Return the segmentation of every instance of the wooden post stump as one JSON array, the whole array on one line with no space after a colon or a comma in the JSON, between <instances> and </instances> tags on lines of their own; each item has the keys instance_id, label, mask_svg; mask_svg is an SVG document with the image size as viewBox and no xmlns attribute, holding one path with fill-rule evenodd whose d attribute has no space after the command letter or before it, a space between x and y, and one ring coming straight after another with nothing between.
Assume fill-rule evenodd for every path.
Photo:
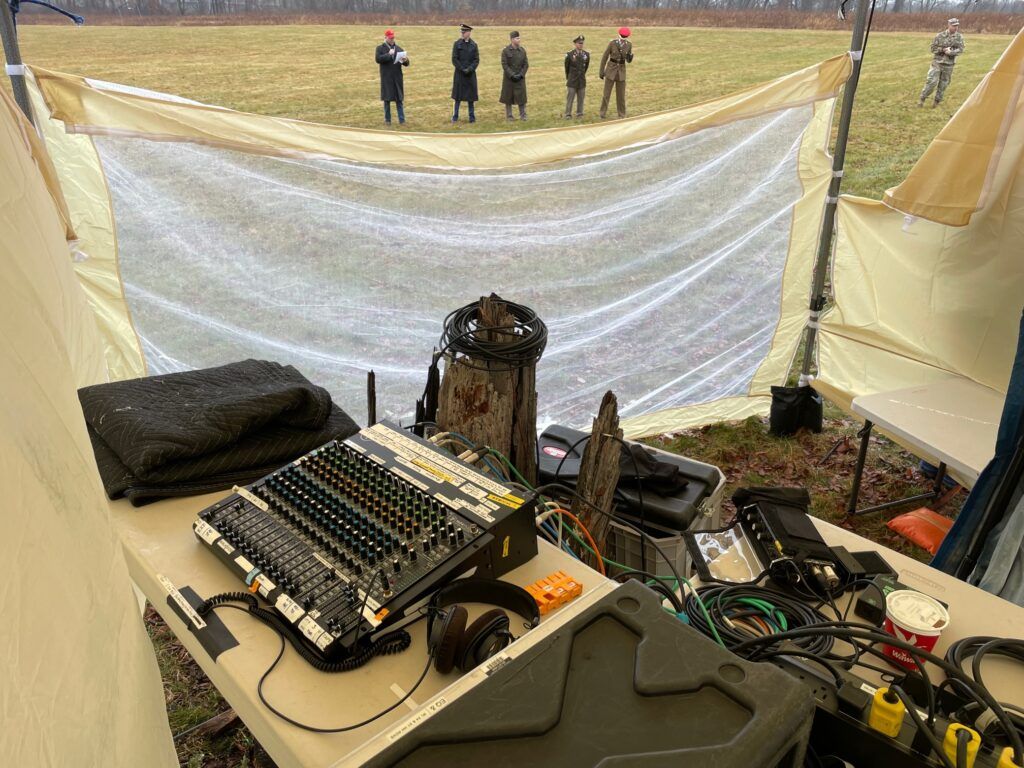
<instances>
[{"instance_id":1,"label":"wooden post stump","mask_svg":"<svg viewBox=\"0 0 1024 768\"><path fill-rule=\"evenodd\" d=\"M536 363L516 369L446 353L446 363L438 400L437 423L440 430L460 433L476 444L489 446L504 454L531 485L537 483L536 440ZM493 296L479 299L479 331L486 339L499 341L514 338L514 334L492 329L513 326L515 321L500 298Z\"/></svg>"},{"instance_id":2,"label":"wooden post stump","mask_svg":"<svg viewBox=\"0 0 1024 768\"><path fill-rule=\"evenodd\" d=\"M603 552L610 524L615 490L619 481L620 445L610 434L620 439L624 436L619 426L616 396L609 390L604 396L597 416L593 421L591 436L583 452L577 484L578 493L606 513L601 514L574 497L571 511L584 523Z\"/></svg>"}]
</instances>

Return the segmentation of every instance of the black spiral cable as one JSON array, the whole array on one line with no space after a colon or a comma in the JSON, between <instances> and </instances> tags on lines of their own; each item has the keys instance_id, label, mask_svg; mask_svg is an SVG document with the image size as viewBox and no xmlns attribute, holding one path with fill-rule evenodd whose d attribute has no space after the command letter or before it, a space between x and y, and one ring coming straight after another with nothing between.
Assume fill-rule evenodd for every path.
<instances>
[{"instance_id":1,"label":"black spiral cable","mask_svg":"<svg viewBox=\"0 0 1024 768\"><path fill-rule=\"evenodd\" d=\"M524 367L539 361L547 344L548 330L546 325L532 308L492 296L496 300L501 302L514 321L512 325L496 327L481 325L479 302L473 302L450 313L443 321L443 330L440 342L440 354L448 352L465 356L460 362L470 367L492 370L504 368L511 370Z\"/></svg>"},{"instance_id":2,"label":"black spiral cable","mask_svg":"<svg viewBox=\"0 0 1024 768\"><path fill-rule=\"evenodd\" d=\"M197 612L200 616L204 616L217 607L225 606L244 611L276 631L283 638L287 638L293 647L306 662L320 671L327 673L337 673L351 671L364 665L376 656L396 654L405 651L411 645L411 638L408 632L402 630L387 634L363 646L345 659L333 662L325 661L307 648L291 629L276 613L260 606L255 596L244 592L232 592L215 595L209 598L198 607ZM244 608L233 604L242 603Z\"/></svg>"}]
</instances>

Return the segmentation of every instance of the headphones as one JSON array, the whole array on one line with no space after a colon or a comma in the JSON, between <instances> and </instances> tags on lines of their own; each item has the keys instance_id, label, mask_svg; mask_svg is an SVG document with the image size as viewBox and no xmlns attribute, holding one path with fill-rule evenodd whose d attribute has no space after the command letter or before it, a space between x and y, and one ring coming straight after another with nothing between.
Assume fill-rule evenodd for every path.
<instances>
[{"instance_id":1,"label":"headphones","mask_svg":"<svg viewBox=\"0 0 1024 768\"><path fill-rule=\"evenodd\" d=\"M509 645L514 638L509 630L510 620L507 612L495 608L485 612L467 627L468 612L460 603L482 603L500 607L529 619L528 629L536 628L540 621L539 607L533 597L521 587L502 581L480 578L467 578L454 581L436 592L428 605L427 630L428 653L433 657L433 665L437 672L446 674L457 668L461 672L468 672Z\"/></svg>"}]
</instances>

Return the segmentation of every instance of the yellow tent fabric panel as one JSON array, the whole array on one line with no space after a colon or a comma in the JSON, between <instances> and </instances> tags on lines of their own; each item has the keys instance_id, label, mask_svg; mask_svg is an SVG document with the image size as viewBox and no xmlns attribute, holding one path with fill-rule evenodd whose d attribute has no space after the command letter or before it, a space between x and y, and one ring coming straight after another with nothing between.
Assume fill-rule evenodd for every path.
<instances>
[{"instance_id":1,"label":"yellow tent fabric panel","mask_svg":"<svg viewBox=\"0 0 1024 768\"><path fill-rule=\"evenodd\" d=\"M3 681L3 727L0 731L0 751L5 765L74 768L85 766L178 766L165 713L162 687L152 648L139 617L119 539L113 529L76 392L103 364L102 348L92 317L71 270L65 227L25 140L24 126L14 119L7 93L0 91L0 259L5 266L0 272L0 358L0 472L10 480L0 512L0 559L7 565L0 600L4 621L0 623L0 677Z\"/></svg>"},{"instance_id":2,"label":"yellow tent fabric panel","mask_svg":"<svg viewBox=\"0 0 1024 768\"><path fill-rule=\"evenodd\" d=\"M243 113L205 105L177 102L99 88L82 78L39 69L32 70L53 117L64 122L69 131L96 134L144 136L151 140L190 141L228 149L282 156L305 155L403 167L495 169L556 162L664 140L705 128L784 108L808 104L833 96L850 75L850 56L843 54L792 74L727 96L684 108L604 123L522 132L475 135L407 133L337 127Z\"/></svg>"},{"instance_id":3,"label":"yellow tent fabric panel","mask_svg":"<svg viewBox=\"0 0 1024 768\"><path fill-rule=\"evenodd\" d=\"M70 222L76 237L74 248L78 257L74 263L74 268L90 305L95 313L103 339L108 375L114 380L142 377L147 372L139 340L135 331L127 305L118 265L118 247L112 207L103 171L91 137L66 133L60 123L45 118L48 112L34 79L30 77L29 82L35 113L40 116L39 127L68 203Z\"/></svg>"},{"instance_id":4,"label":"yellow tent fabric panel","mask_svg":"<svg viewBox=\"0 0 1024 768\"><path fill-rule=\"evenodd\" d=\"M1012 42L994 66L948 124L943 128L903 182L885 193L884 202L902 212L952 226L965 226L975 212L983 207L991 191L1001 155L1005 148L1024 85L1024 33L1020 33Z\"/></svg>"},{"instance_id":5,"label":"yellow tent fabric panel","mask_svg":"<svg viewBox=\"0 0 1024 768\"><path fill-rule=\"evenodd\" d=\"M818 389L843 405L858 395L915 385L956 374L1005 393L1024 299L1024 175L1024 93L1006 85L1010 61L1024 77L1024 35L1019 35L996 66L999 76L985 79L968 104L987 103L996 122L1008 114L998 152L992 153L991 135L972 108L957 113L942 134L965 137L957 142L937 139L925 153L921 174L896 190L920 190L920 201L928 200L928 185L934 187L933 200L954 200L961 172L970 180L972 163L984 166L992 158L983 203L964 226L932 222L896 211L881 202L843 197L838 206L838 226L832 278L835 304L821 320ZM970 204L958 208L966 217ZM1006 102L993 98L997 91Z\"/></svg>"}]
</instances>

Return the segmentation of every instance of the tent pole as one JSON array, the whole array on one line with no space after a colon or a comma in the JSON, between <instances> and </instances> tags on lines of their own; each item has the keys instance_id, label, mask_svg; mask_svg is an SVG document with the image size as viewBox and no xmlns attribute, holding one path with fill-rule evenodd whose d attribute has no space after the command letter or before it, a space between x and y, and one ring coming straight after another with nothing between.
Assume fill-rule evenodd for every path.
<instances>
[{"instance_id":1,"label":"tent pole","mask_svg":"<svg viewBox=\"0 0 1024 768\"><path fill-rule=\"evenodd\" d=\"M25 77L24 69L19 48L13 10L8 0L0 0L0 36L5 54L6 72L10 78L15 99L17 103L28 119L34 125Z\"/></svg>"},{"instance_id":2,"label":"tent pole","mask_svg":"<svg viewBox=\"0 0 1024 768\"><path fill-rule=\"evenodd\" d=\"M836 212L845 158L849 130L856 91L859 79L869 23L869 11L875 0L858 0L856 15L854 20L850 53L852 60L852 72L845 86L834 151L832 175L826 199L826 203L818 246L809 306L809 316L806 331L804 355L799 382L802 387L808 385L811 379L810 372L815 353L819 315L825 303L824 289L832 248Z\"/></svg>"}]
</instances>

